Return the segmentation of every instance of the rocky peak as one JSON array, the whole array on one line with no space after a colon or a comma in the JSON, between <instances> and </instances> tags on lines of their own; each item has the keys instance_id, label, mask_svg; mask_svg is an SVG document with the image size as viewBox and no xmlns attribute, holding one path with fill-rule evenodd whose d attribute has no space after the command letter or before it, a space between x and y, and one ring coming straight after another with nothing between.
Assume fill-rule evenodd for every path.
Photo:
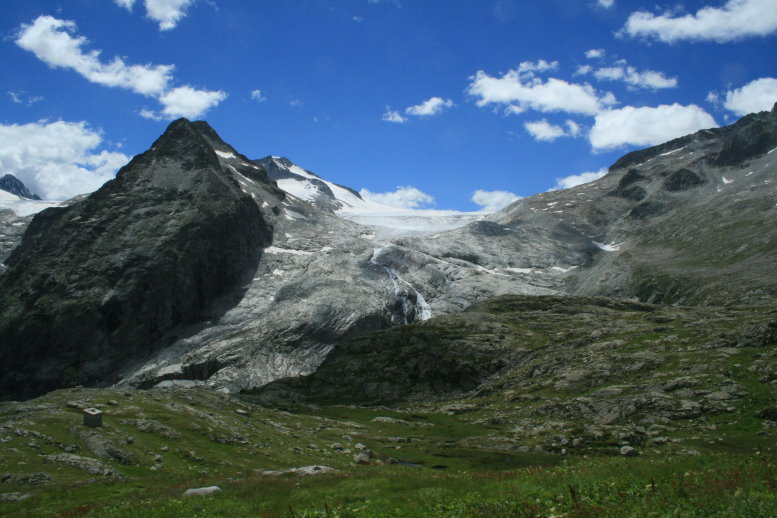
<instances>
[{"instance_id":1,"label":"rocky peak","mask_svg":"<svg viewBox=\"0 0 777 518\"><path fill-rule=\"evenodd\" d=\"M115 178L83 200L66 208L46 209L34 217L21 242L5 263L10 267L0 278L0 392L6 397L35 394L55 387L109 381L117 377L121 369L169 343L166 337L180 328L218 315L258 264L263 248L272 241L272 231L253 197L238 180L236 170L223 167L209 140L221 139L205 125L182 119L173 122L151 148L123 167Z\"/></svg>"},{"instance_id":2,"label":"rocky peak","mask_svg":"<svg viewBox=\"0 0 777 518\"><path fill-rule=\"evenodd\" d=\"M20 197L35 200L42 200L39 196L33 193L26 187L24 183L14 176L10 174L5 174L0 180L0 189Z\"/></svg>"}]
</instances>

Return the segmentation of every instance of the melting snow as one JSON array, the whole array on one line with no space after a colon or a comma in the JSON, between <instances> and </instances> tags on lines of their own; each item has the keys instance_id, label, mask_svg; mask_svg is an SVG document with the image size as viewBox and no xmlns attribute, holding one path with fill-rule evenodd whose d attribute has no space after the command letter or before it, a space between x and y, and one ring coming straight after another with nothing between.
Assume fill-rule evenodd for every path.
<instances>
[{"instance_id":1,"label":"melting snow","mask_svg":"<svg viewBox=\"0 0 777 518\"><path fill-rule=\"evenodd\" d=\"M733 182L733 180L727 179L728 178L721 176L723 177L721 177L724 184L729 184Z\"/></svg>"},{"instance_id":2,"label":"melting snow","mask_svg":"<svg viewBox=\"0 0 777 518\"><path fill-rule=\"evenodd\" d=\"M215 152L219 157L227 159L234 158L238 158L233 153L220 151L219 150L215 150Z\"/></svg>"},{"instance_id":3,"label":"melting snow","mask_svg":"<svg viewBox=\"0 0 777 518\"><path fill-rule=\"evenodd\" d=\"M659 156L665 156L670 155L677 152L682 150L685 149L685 145L684 147L680 148L658 155Z\"/></svg>"},{"instance_id":4,"label":"melting snow","mask_svg":"<svg viewBox=\"0 0 777 518\"><path fill-rule=\"evenodd\" d=\"M333 248L329 246L325 246L321 248L320 252L327 252L333 250Z\"/></svg>"},{"instance_id":5,"label":"melting snow","mask_svg":"<svg viewBox=\"0 0 777 518\"><path fill-rule=\"evenodd\" d=\"M508 267L503 270L507 271L524 274L530 274L535 273L535 269L531 268L520 268Z\"/></svg>"},{"instance_id":6,"label":"melting snow","mask_svg":"<svg viewBox=\"0 0 777 518\"><path fill-rule=\"evenodd\" d=\"M745 176L749 176L755 173L752 171L748 172Z\"/></svg>"},{"instance_id":7,"label":"melting snow","mask_svg":"<svg viewBox=\"0 0 777 518\"><path fill-rule=\"evenodd\" d=\"M284 270L279 269L275 269L274 271L273 269L272 275L279 276L281 276L285 273Z\"/></svg>"},{"instance_id":8,"label":"melting snow","mask_svg":"<svg viewBox=\"0 0 777 518\"><path fill-rule=\"evenodd\" d=\"M611 243L609 244L605 244L593 241L593 245L594 244L602 250L607 251L618 251L623 243L619 244Z\"/></svg>"},{"instance_id":9,"label":"melting snow","mask_svg":"<svg viewBox=\"0 0 777 518\"><path fill-rule=\"evenodd\" d=\"M777 148L775 148L771 150L766 154L770 154L774 152L775 151L777 151Z\"/></svg>"},{"instance_id":10,"label":"melting snow","mask_svg":"<svg viewBox=\"0 0 777 518\"><path fill-rule=\"evenodd\" d=\"M265 249L265 253L276 254L282 254L303 255L313 255L314 252L298 250L281 248L273 246L271 246Z\"/></svg>"},{"instance_id":11,"label":"melting snow","mask_svg":"<svg viewBox=\"0 0 777 518\"><path fill-rule=\"evenodd\" d=\"M569 268L565 268L557 266L552 266L551 269L559 271L563 273L566 273L578 267L576 266L570 266ZM615 248L616 251L619 248Z\"/></svg>"}]
</instances>

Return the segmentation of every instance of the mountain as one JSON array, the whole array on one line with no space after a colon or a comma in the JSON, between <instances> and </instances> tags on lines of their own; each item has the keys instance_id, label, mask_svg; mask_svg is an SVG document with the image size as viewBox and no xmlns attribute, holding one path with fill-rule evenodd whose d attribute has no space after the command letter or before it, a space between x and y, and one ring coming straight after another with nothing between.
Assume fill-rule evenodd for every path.
<instances>
[{"instance_id":1,"label":"mountain","mask_svg":"<svg viewBox=\"0 0 777 518\"><path fill-rule=\"evenodd\" d=\"M39 196L31 192L21 181L11 174L7 174L0 178L0 190L2 190L20 197L33 200L42 200Z\"/></svg>"},{"instance_id":2,"label":"mountain","mask_svg":"<svg viewBox=\"0 0 777 518\"><path fill-rule=\"evenodd\" d=\"M224 170L215 151L228 149L206 125L181 121L174 122L147 152L135 157L114 179L88 197L68 207L46 209L34 217L21 242L6 261L8 269L1 277L0 351L1 391L7 395L27 396L70 384L104 384L117 380L120 367L146 357L170 339L170 334L180 327L220 313L220 298L237 296L246 275L256 268L263 247L273 235L250 193L244 192L237 178L253 178L263 198L277 204L283 201L283 193L269 183L263 172L250 164L230 166L233 175Z\"/></svg>"},{"instance_id":3,"label":"mountain","mask_svg":"<svg viewBox=\"0 0 777 518\"><path fill-rule=\"evenodd\" d=\"M729 127L704 131L622 157L600 181L526 198L501 211L445 231L404 229L390 210L276 156L252 161L228 145L204 122L175 121L148 151L131 160L104 188L68 206L43 210L31 220L19 245L6 260L7 269L0 277L0 389L5 398L31 396L62 385L115 383L128 387L205 387L227 392L254 391L278 379L311 374L343 344L389 328L443 318L452 323L465 308L495 296L606 296L652 303L709 306L773 304L777 290L777 232L774 227L777 132L777 111L749 115ZM407 216L428 225L440 217L405 211ZM477 369L475 388L500 370Z\"/></svg>"}]
</instances>

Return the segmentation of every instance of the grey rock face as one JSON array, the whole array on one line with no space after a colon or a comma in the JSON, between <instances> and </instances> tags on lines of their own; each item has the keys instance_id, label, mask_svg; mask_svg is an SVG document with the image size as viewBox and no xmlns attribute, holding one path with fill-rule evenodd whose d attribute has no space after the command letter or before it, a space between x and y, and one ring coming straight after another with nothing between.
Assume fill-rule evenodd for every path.
<instances>
[{"instance_id":1,"label":"grey rock face","mask_svg":"<svg viewBox=\"0 0 777 518\"><path fill-rule=\"evenodd\" d=\"M14 176L10 174L6 174L0 178L0 189L20 197L35 200L42 200L39 196L31 192L26 186L26 185Z\"/></svg>"}]
</instances>

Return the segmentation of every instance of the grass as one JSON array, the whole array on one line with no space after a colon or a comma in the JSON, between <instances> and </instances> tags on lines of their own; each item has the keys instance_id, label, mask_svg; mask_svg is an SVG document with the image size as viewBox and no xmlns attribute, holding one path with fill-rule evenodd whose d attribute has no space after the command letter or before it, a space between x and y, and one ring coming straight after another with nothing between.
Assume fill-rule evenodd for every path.
<instances>
[{"instance_id":1,"label":"grass","mask_svg":"<svg viewBox=\"0 0 777 518\"><path fill-rule=\"evenodd\" d=\"M716 454L700 457L567 459L559 466L537 466L515 470L439 471L421 468L388 466L351 468L336 474L305 478L251 477L218 483L223 491L204 497L182 498L183 484L170 484L160 487L132 487L121 491L115 484L98 488L110 498L62 508L55 516L151 518L172 517L376 517L591 517L652 516L713 517L769 517L777 515L777 481L773 456ZM26 514L22 502L8 516L42 516L40 507ZM196 482L207 485L218 481L202 478ZM88 488L75 488L77 493Z\"/></svg>"}]
</instances>

